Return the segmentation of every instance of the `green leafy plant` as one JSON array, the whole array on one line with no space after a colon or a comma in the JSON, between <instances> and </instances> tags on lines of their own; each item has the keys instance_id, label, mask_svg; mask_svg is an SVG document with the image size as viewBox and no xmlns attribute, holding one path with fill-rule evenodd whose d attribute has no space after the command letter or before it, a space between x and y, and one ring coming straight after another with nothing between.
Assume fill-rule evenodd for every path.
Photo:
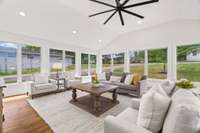
<instances>
[{"instance_id":1,"label":"green leafy plant","mask_svg":"<svg viewBox=\"0 0 200 133\"><path fill-rule=\"evenodd\" d=\"M194 84L190 81L186 79L181 79L180 81L175 84L180 88L189 89L194 88Z\"/></svg>"}]
</instances>

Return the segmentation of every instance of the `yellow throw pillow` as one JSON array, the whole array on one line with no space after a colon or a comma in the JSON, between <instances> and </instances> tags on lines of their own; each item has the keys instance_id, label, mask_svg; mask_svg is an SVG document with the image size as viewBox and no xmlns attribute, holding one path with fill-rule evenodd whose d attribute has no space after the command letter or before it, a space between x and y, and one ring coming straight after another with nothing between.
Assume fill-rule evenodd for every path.
<instances>
[{"instance_id":1,"label":"yellow throw pillow","mask_svg":"<svg viewBox=\"0 0 200 133\"><path fill-rule=\"evenodd\" d=\"M138 73L134 73L133 76L132 84L138 86L139 84L140 79L140 75Z\"/></svg>"}]
</instances>

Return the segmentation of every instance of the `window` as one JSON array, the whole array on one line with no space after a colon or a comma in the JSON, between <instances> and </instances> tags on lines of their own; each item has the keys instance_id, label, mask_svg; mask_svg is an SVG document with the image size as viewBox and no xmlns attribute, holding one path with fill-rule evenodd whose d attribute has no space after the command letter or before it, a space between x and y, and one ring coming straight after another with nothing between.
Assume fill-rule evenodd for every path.
<instances>
[{"instance_id":1,"label":"window","mask_svg":"<svg viewBox=\"0 0 200 133\"><path fill-rule=\"evenodd\" d=\"M41 56L41 54L40 47L32 46L28 45L24 45L23 47L22 45L22 75L23 73L22 81L29 81L33 80L32 77L33 77L32 75L36 73L40 73Z\"/></svg>"},{"instance_id":2,"label":"window","mask_svg":"<svg viewBox=\"0 0 200 133\"><path fill-rule=\"evenodd\" d=\"M102 55L102 64L103 72L111 72L111 55Z\"/></svg>"},{"instance_id":3,"label":"window","mask_svg":"<svg viewBox=\"0 0 200 133\"><path fill-rule=\"evenodd\" d=\"M88 74L88 68L89 58L88 54L81 54L81 75L83 76L87 76Z\"/></svg>"},{"instance_id":4,"label":"window","mask_svg":"<svg viewBox=\"0 0 200 133\"><path fill-rule=\"evenodd\" d=\"M200 48L200 44L193 44L195 45L182 46L178 46L177 49L177 79L185 78L186 79L193 81L199 82L200 80ZM195 53L197 54L192 54Z\"/></svg>"},{"instance_id":5,"label":"window","mask_svg":"<svg viewBox=\"0 0 200 133\"><path fill-rule=\"evenodd\" d=\"M52 72L51 76L55 76L55 73L57 70L54 70L52 67L54 63L61 63L62 65L63 61L63 51L62 50L50 49L50 71ZM62 69L58 70L60 71L62 71Z\"/></svg>"},{"instance_id":6,"label":"window","mask_svg":"<svg viewBox=\"0 0 200 133\"><path fill-rule=\"evenodd\" d=\"M167 48L163 48L165 49L156 49L148 50L148 76L149 78L160 79L166 79L167 77Z\"/></svg>"},{"instance_id":7,"label":"window","mask_svg":"<svg viewBox=\"0 0 200 133\"><path fill-rule=\"evenodd\" d=\"M65 70L68 71L75 71L75 52L67 51L65 51Z\"/></svg>"},{"instance_id":8,"label":"window","mask_svg":"<svg viewBox=\"0 0 200 133\"><path fill-rule=\"evenodd\" d=\"M130 62L130 72L133 73L137 73L141 75L145 74L144 73L144 66L145 52L143 51L131 51L129 52Z\"/></svg>"},{"instance_id":9,"label":"window","mask_svg":"<svg viewBox=\"0 0 200 133\"><path fill-rule=\"evenodd\" d=\"M116 76L121 76L123 74L124 70L124 53L120 53L116 54L113 54L113 75Z\"/></svg>"},{"instance_id":10,"label":"window","mask_svg":"<svg viewBox=\"0 0 200 133\"><path fill-rule=\"evenodd\" d=\"M90 60L91 70L91 74L95 74L93 73L96 72L96 55L90 55Z\"/></svg>"},{"instance_id":11,"label":"window","mask_svg":"<svg viewBox=\"0 0 200 133\"><path fill-rule=\"evenodd\" d=\"M17 58L17 48L16 44L3 42L0 42L0 77L4 77L5 82L8 83L13 83L17 82L17 66L16 62Z\"/></svg>"}]
</instances>

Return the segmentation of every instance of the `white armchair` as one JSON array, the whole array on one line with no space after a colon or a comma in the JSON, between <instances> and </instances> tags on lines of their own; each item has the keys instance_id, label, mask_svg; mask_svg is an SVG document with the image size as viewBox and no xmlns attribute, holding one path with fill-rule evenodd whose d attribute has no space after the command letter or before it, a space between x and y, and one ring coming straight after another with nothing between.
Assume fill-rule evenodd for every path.
<instances>
[{"instance_id":1,"label":"white armchair","mask_svg":"<svg viewBox=\"0 0 200 133\"><path fill-rule=\"evenodd\" d=\"M56 83L54 80L49 80L49 78L47 74L38 74L34 76L34 81L35 82L31 83L31 87L30 94L32 97L32 98L37 95L42 94L53 92L57 90Z\"/></svg>"}]
</instances>

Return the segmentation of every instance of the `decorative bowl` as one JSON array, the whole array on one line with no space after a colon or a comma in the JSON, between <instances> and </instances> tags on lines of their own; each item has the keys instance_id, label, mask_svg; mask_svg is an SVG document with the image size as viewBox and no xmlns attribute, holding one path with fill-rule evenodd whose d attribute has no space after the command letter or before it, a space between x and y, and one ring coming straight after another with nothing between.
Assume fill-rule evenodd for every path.
<instances>
[{"instance_id":1,"label":"decorative bowl","mask_svg":"<svg viewBox=\"0 0 200 133\"><path fill-rule=\"evenodd\" d=\"M100 86L99 82L98 84L94 84L93 82L92 87L95 88L99 88Z\"/></svg>"}]
</instances>

